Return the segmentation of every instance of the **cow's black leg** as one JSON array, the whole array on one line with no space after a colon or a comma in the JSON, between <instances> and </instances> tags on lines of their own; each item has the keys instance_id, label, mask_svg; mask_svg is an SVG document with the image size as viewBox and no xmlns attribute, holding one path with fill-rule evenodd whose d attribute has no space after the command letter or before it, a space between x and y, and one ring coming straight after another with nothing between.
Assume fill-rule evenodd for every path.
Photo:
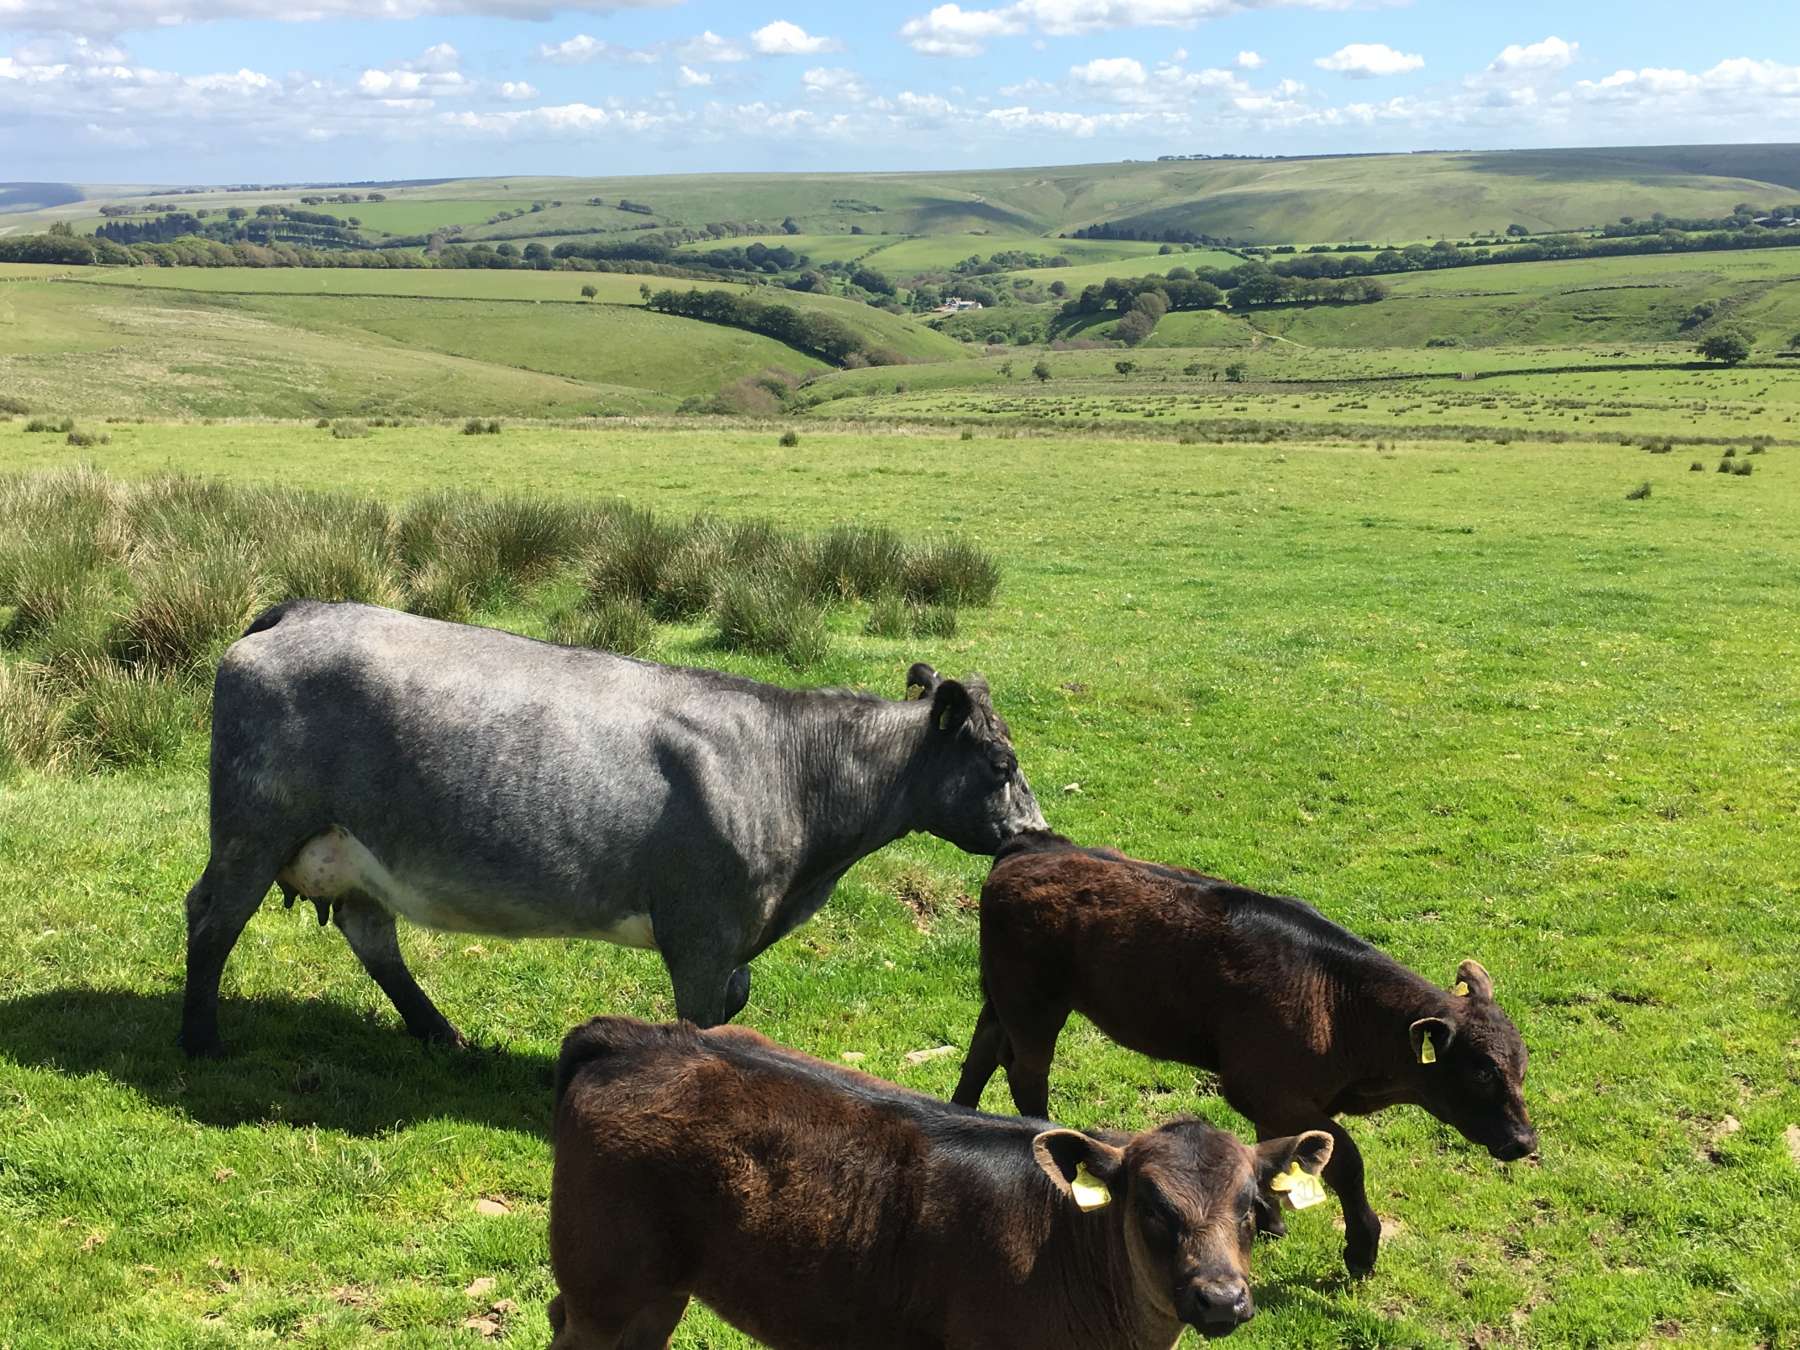
<instances>
[{"instance_id":1,"label":"cow's black leg","mask_svg":"<svg viewBox=\"0 0 1800 1350\"><path fill-rule=\"evenodd\" d=\"M420 988L406 966L399 947L394 916L378 904L359 896L338 901L334 918L360 962L390 998L411 1034L425 1041L463 1047L467 1042Z\"/></svg>"},{"instance_id":2,"label":"cow's black leg","mask_svg":"<svg viewBox=\"0 0 1800 1350\"><path fill-rule=\"evenodd\" d=\"M972 1108L979 1108L983 1091L1000 1065L1002 1049L1007 1038L990 1000L984 1000L952 1100L956 1104Z\"/></svg>"},{"instance_id":3,"label":"cow's black leg","mask_svg":"<svg viewBox=\"0 0 1800 1350\"><path fill-rule=\"evenodd\" d=\"M215 1057L223 1052L217 1026L219 988L224 966L245 925L263 901L280 865L275 860L249 857L245 850L228 846L215 851L202 874L186 896L187 937L186 972L182 1025L177 1041L189 1057Z\"/></svg>"},{"instance_id":4,"label":"cow's black leg","mask_svg":"<svg viewBox=\"0 0 1800 1350\"><path fill-rule=\"evenodd\" d=\"M1359 1150L1346 1131L1337 1122L1328 1120L1310 1128L1324 1128L1332 1134L1334 1142L1332 1155L1322 1174L1324 1180L1337 1194L1342 1205L1346 1227L1345 1263L1350 1275L1359 1277L1370 1274L1376 1263L1382 1226L1366 1195L1364 1163Z\"/></svg>"}]
</instances>

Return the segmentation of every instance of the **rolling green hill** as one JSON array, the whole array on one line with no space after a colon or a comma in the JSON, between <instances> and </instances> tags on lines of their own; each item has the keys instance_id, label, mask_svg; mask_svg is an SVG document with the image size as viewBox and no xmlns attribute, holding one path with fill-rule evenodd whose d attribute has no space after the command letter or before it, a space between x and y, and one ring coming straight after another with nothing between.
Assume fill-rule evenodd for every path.
<instances>
[{"instance_id":1,"label":"rolling green hill","mask_svg":"<svg viewBox=\"0 0 1800 1350\"><path fill-rule=\"evenodd\" d=\"M972 234L998 248L997 239L1060 234L1105 221L1142 231L1185 230L1260 243L1412 239L1494 230L1515 222L1537 229L1573 228L1609 221L1623 214L1723 215L1742 200L1768 206L1800 197L1800 145L1758 145L1353 156L1285 159L1139 162L927 173L712 174L633 178L518 177L456 180L390 187L385 202L319 207L362 218L372 231L413 234L441 225L462 224L467 238L625 230L647 223L695 227L711 222L761 223L773 231L790 217L808 235L933 236ZM80 200L51 205L27 193L0 221L0 230L23 233L57 219L92 220L102 201L155 200L156 190L88 187ZM180 199L188 209L298 202L302 191L200 192ZM528 214L490 226L481 222L508 207ZM650 216L618 211L621 197L647 205Z\"/></svg>"}]
</instances>

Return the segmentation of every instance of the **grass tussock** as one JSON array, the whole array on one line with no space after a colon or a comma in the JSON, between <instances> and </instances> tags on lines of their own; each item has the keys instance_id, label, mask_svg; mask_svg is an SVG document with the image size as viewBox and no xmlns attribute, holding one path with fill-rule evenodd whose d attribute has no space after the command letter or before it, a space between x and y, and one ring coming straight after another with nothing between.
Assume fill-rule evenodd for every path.
<instances>
[{"instance_id":1,"label":"grass tussock","mask_svg":"<svg viewBox=\"0 0 1800 1350\"><path fill-rule=\"evenodd\" d=\"M361 601L459 622L512 613L554 596L559 606L543 623L557 642L639 656L655 647L659 623L706 624L722 649L779 657L798 669L815 665L828 650L830 608L848 602L871 603L868 633L948 638L957 632L958 606L988 603L1000 579L996 560L966 540L944 539L913 545L885 527L843 526L808 534L763 519L729 520L707 514L675 521L617 501L584 502L522 494L428 493L396 509L374 500L284 488L239 486L178 474L129 483L79 468L0 477L0 748L0 774L60 768L126 768L166 758L204 726L207 691L217 658L264 607L291 598Z\"/></svg>"},{"instance_id":2,"label":"grass tussock","mask_svg":"<svg viewBox=\"0 0 1800 1350\"><path fill-rule=\"evenodd\" d=\"M639 603L633 600L615 599L559 612L551 621L550 634L553 641L567 645L586 647L628 656L645 656L653 649L657 628L656 619Z\"/></svg>"},{"instance_id":3,"label":"grass tussock","mask_svg":"<svg viewBox=\"0 0 1800 1350\"><path fill-rule=\"evenodd\" d=\"M731 578L721 589L715 615L718 643L728 649L777 656L798 669L811 665L823 658L827 645L825 604L781 579L742 575Z\"/></svg>"}]
</instances>

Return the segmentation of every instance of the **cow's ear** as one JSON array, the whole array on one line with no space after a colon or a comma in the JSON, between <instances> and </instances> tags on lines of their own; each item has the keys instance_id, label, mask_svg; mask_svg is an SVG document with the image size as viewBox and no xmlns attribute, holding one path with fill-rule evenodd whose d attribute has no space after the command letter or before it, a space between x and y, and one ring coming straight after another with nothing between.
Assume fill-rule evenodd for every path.
<instances>
[{"instance_id":1,"label":"cow's ear","mask_svg":"<svg viewBox=\"0 0 1800 1350\"><path fill-rule=\"evenodd\" d=\"M1296 1184L1302 1176L1317 1177L1329 1161L1333 1151L1334 1139L1328 1132L1315 1130L1298 1135L1267 1140L1256 1145L1256 1181L1260 1190L1289 1198L1295 1208L1304 1207L1305 1198L1314 1188Z\"/></svg>"},{"instance_id":2,"label":"cow's ear","mask_svg":"<svg viewBox=\"0 0 1800 1350\"><path fill-rule=\"evenodd\" d=\"M1054 1185L1079 1208L1085 1211L1103 1208L1113 1200L1111 1188L1121 1175L1123 1164L1123 1151L1079 1132L1065 1129L1052 1129L1039 1134L1033 1139L1033 1154L1038 1164Z\"/></svg>"},{"instance_id":3,"label":"cow's ear","mask_svg":"<svg viewBox=\"0 0 1800 1350\"><path fill-rule=\"evenodd\" d=\"M968 721L974 709L973 699L963 684L955 680L942 680L936 686L932 695L932 723L938 731L952 734L958 732Z\"/></svg>"},{"instance_id":4,"label":"cow's ear","mask_svg":"<svg viewBox=\"0 0 1800 1350\"><path fill-rule=\"evenodd\" d=\"M1453 992L1481 1000L1491 1001L1493 997L1493 984L1491 978L1483 967L1472 959L1466 959L1458 966Z\"/></svg>"},{"instance_id":5,"label":"cow's ear","mask_svg":"<svg viewBox=\"0 0 1800 1350\"><path fill-rule=\"evenodd\" d=\"M1409 1028L1411 1046L1415 1060L1422 1065L1436 1064L1447 1050L1455 1035L1455 1028L1442 1018L1430 1017L1416 1020Z\"/></svg>"},{"instance_id":6,"label":"cow's ear","mask_svg":"<svg viewBox=\"0 0 1800 1350\"><path fill-rule=\"evenodd\" d=\"M936 670L926 662L916 662L907 671L905 686L905 699L910 700L930 698L935 692L941 682L941 678Z\"/></svg>"}]
</instances>

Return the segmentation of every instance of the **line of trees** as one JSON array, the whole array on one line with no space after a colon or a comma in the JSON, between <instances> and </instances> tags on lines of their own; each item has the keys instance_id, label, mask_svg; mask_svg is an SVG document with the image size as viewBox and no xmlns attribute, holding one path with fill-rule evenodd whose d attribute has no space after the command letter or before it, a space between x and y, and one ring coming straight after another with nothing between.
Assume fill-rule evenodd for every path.
<instances>
[{"instance_id":1,"label":"line of trees","mask_svg":"<svg viewBox=\"0 0 1800 1350\"><path fill-rule=\"evenodd\" d=\"M905 358L889 349L871 346L864 337L833 316L725 291L692 289L685 292L661 290L648 297L646 306L655 311L761 333L838 366L888 365L902 363Z\"/></svg>"},{"instance_id":2,"label":"line of trees","mask_svg":"<svg viewBox=\"0 0 1800 1350\"><path fill-rule=\"evenodd\" d=\"M1751 224L1742 228L1705 233L1690 233L1670 227L1653 233L1603 237L1553 236L1498 249L1482 248L1466 249L1449 240L1380 251L1371 255L1342 253L1308 254L1278 258L1266 265L1277 275L1300 277L1345 277L1385 275L1483 265L1690 252L1739 250L1800 245L1800 225L1763 226Z\"/></svg>"}]
</instances>

